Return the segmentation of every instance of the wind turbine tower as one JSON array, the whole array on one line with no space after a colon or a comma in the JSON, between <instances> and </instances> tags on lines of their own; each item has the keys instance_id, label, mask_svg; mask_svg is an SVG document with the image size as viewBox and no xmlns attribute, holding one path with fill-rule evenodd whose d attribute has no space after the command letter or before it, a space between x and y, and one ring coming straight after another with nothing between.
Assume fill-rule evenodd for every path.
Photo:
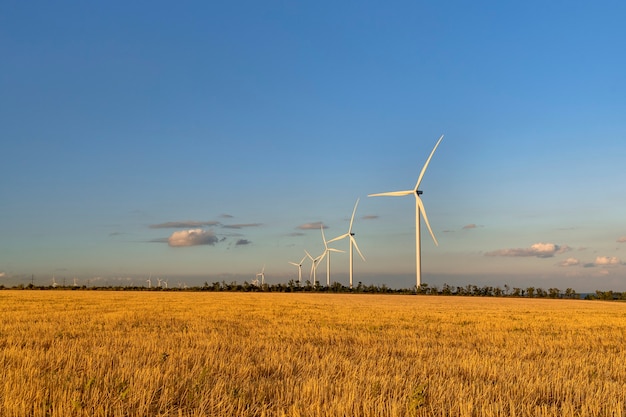
<instances>
[{"instance_id":1,"label":"wind turbine tower","mask_svg":"<svg viewBox=\"0 0 626 417\"><path fill-rule=\"evenodd\" d=\"M416 215L415 219L416 223L416 290L421 286L421 249L420 242L421 238L420 231L420 213L423 214L424 220L435 243L438 247L437 239L436 239L429 223L423 203L420 197L423 192L418 189L423 178L425 172L435 151L439 145L443 138L443 134L439 139L434 147L421 171L414 189L411 190L388 192L367 195L368 197L385 196L390 196L395 197L413 194L416 202Z\"/></svg>"},{"instance_id":2,"label":"wind turbine tower","mask_svg":"<svg viewBox=\"0 0 626 417\"><path fill-rule=\"evenodd\" d=\"M355 247L357 251L361 258L365 261L365 259L363 255L359 249L354 237L355 235L352 231L352 227L356 211L359 201L357 198L353 211L349 226L348 232L335 238L334 238L327 242L329 243L340 240L345 238L349 238L349 285L352 290L353 286L353 247Z\"/></svg>"},{"instance_id":3,"label":"wind turbine tower","mask_svg":"<svg viewBox=\"0 0 626 417\"><path fill-rule=\"evenodd\" d=\"M288 262L288 263L297 267L298 267L298 281L301 286L301 283L302 267L304 260L305 260L307 256L305 255L301 260L299 263L292 262Z\"/></svg>"},{"instance_id":4,"label":"wind turbine tower","mask_svg":"<svg viewBox=\"0 0 626 417\"><path fill-rule=\"evenodd\" d=\"M259 275L261 278L261 284L263 287L264 281L264 273L265 265L264 265L261 272L256 274L257 282Z\"/></svg>"},{"instance_id":5,"label":"wind turbine tower","mask_svg":"<svg viewBox=\"0 0 626 417\"><path fill-rule=\"evenodd\" d=\"M328 247L328 243L325 238L323 230L323 225L320 226L322 237L322 238L324 245L324 251L321 256L320 254L319 260L321 261L325 256L327 260L327 287L330 287L330 256L331 252L336 252L343 253L344 251Z\"/></svg>"},{"instance_id":6,"label":"wind turbine tower","mask_svg":"<svg viewBox=\"0 0 626 417\"><path fill-rule=\"evenodd\" d=\"M313 287L315 287L317 281L316 280L316 272L318 264L318 262L320 259L319 257L313 258L308 251L305 250L306 256L310 259L312 263L311 268L309 281L310 280L312 276L313 281L312 282Z\"/></svg>"}]
</instances>

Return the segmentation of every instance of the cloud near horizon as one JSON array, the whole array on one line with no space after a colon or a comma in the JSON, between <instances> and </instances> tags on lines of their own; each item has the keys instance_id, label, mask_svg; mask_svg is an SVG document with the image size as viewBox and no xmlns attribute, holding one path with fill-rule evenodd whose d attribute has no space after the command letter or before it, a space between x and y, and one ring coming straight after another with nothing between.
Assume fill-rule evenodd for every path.
<instances>
[{"instance_id":1,"label":"cloud near horizon","mask_svg":"<svg viewBox=\"0 0 626 417\"><path fill-rule=\"evenodd\" d=\"M329 228L321 222L310 222L312 223L307 223L297 226L296 229L305 230L316 230L320 229L321 226L325 229Z\"/></svg>"},{"instance_id":2,"label":"cloud near horizon","mask_svg":"<svg viewBox=\"0 0 626 417\"><path fill-rule=\"evenodd\" d=\"M580 261L578 259L570 257L560 263L559 262L559 266L565 267L574 266L580 265Z\"/></svg>"},{"instance_id":3,"label":"cloud near horizon","mask_svg":"<svg viewBox=\"0 0 626 417\"><path fill-rule=\"evenodd\" d=\"M237 246L248 245L252 243L252 242L247 239L238 239L235 245Z\"/></svg>"},{"instance_id":4,"label":"cloud near horizon","mask_svg":"<svg viewBox=\"0 0 626 417\"><path fill-rule=\"evenodd\" d=\"M619 243L626 243L626 236L622 236L618 238L617 241Z\"/></svg>"},{"instance_id":5,"label":"cloud near horizon","mask_svg":"<svg viewBox=\"0 0 626 417\"><path fill-rule=\"evenodd\" d=\"M0 278L6 277L6 273L4 272L0 272Z\"/></svg>"},{"instance_id":6,"label":"cloud near horizon","mask_svg":"<svg viewBox=\"0 0 626 417\"><path fill-rule=\"evenodd\" d=\"M468 224L462 227L464 228L461 229L465 230L474 229L478 227L476 224Z\"/></svg>"},{"instance_id":7,"label":"cloud near horizon","mask_svg":"<svg viewBox=\"0 0 626 417\"><path fill-rule=\"evenodd\" d=\"M598 256L595 261L594 264L596 266L612 266L621 265L622 262L619 258L615 257L602 256Z\"/></svg>"},{"instance_id":8,"label":"cloud near horizon","mask_svg":"<svg viewBox=\"0 0 626 417\"><path fill-rule=\"evenodd\" d=\"M221 224L216 221L175 221L173 222L168 222L157 224L150 225L149 227L153 229L174 228L197 228L205 226L215 226Z\"/></svg>"},{"instance_id":9,"label":"cloud near horizon","mask_svg":"<svg viewBox=\"0 0 626 417\"><path fill-rule=\"evenodd\" d=\"M204 245L213 245L218 242L218 239L212 231L200 229L189 229L191 230L186 230L174 232L167 240L170 247L182 247Z\"/></svg>"},{"instance_id":10,"label":"cloud near horizon","mask_svg":"<svg viewBox=\"0 0 626 417\"><path fill-rule=\"evenodd\" d=\"M502 249L485 253L485 256L494 256L517 257L530 257L547 258L552 257L557 254L561 254L571 250L569 246L565 245L561 246L553 243L543 243L541 242L533 244L530 248L522 248Z\"/></svg>"}]
</instances>

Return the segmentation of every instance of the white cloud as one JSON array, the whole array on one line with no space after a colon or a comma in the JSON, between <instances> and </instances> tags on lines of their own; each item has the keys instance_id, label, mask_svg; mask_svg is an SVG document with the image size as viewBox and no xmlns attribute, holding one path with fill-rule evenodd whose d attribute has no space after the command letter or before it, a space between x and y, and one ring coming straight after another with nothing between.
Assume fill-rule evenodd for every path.
<instances>
[{"instance_id":1,"label":"white cloud","mask_svg":"<svg viewBox=\"0 0 626 417\"><path fill-rule=\"evenodd\" d=\"M601 256L597 256L595 262L593 263L597 266L611 266L620 265L621 263L620 259L616 257Z\"/></svg>"},{"instance_id":2,"label":"white cloud","mask_svg":"<svg viewBox=\"0 0 626 417\"><path fill-rule=\"evenodd\" d=\"M557 254L561 254L572 249L567 245L559 245L552 243L543 243L541 242L533 244L530 248L520 248L502 249L485 253L486 256L496 256L519 257L534 257L545 258L552 257Z\"/></svg>"},{"instance_id":3,"label":"white cloud","mask_svg":"<svg viewBox=\"0 0 626 417\"><path fill-rule=\"evenodd\" d=\"M617 241L617 242L622 243L626 243L626 236L622 236L618 238Z\"/></svg>"},{"instance_id":4,"label":"white cloud","mask_svg":"<svg viewBox=\"0 0 626 417\"><path fill-rule=\"evenodd\" d=\"M0 272L0 278L6 277L6 273L4 272Z\"/></svg>"},{"instance_id":5,"label":"white cloud","mask_svg":"<svg viewBox=\"0 0 626 417\"><path fill-rule=\"evenodd\" d=\"M213 232L201 229L189 229L191 230L186 230L174 232L168 239L168 244L173 247L180 247L202 245L213 245L218 242L218 239Z\"/></svg>"},{"instance_id":6,"label":"white cloud","mask_svg":"<svg viewBox=\"0 0 626 417\"><path fill-rule=\"evenodd\" d=\"M575 266L580 265L580 261L578 259L570 257L560 263L559 265L563 267Z\"/></svg>"},{"instance_id":7,"label":"white cloud","mask_svg":"<svg viewBox=\"0 0 626 417\"><path fill-rule=\"evenodd\" d=\"M478 227L477 226L476 224L468 224L464 226L463 227L462 229L466 230L470 229L474 229Z\"/></svg>"}]
</instances>

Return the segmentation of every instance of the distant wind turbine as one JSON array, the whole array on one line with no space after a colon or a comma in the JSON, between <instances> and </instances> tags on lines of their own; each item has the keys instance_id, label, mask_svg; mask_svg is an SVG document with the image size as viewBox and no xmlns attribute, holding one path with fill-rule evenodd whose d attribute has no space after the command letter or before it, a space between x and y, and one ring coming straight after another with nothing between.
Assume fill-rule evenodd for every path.
<instances>
[{"instance_id":1,"label":"distant wind turbine","mask_svg":"<svg viewBox=\"0 0 626 417\"><path fill-rule=\"evenodd\" d=\"M353 211L349 226L348 232L332 239L328 243L340 240L345 238L349 238L349 283L351 290L353 287L353 247L355 247L357 251L361 258L365 261L365 259L363 255L359 249L355 239L355 235L352 230L353 223L357 207L359 203L359 199L357 199Z\"/></svg>"},{"instance_id":2,"label":"distant wind turbine","mask_svg":"<svg viewBox=\"0 0 626 417\"><path fill-rule=\"evenodd\" d=\"M256 280L258 283L258 278L260 275L261 279L261 285L265 284L264 283L264 273L265 265L264 265L261 272L256 274Z\"/></svg>"},{"instance_id":3,"label":"distant wind turbine","mask_svg":"<svg viewBox=\"0 0 626 417\"><path fill-rule=\"evenodd\" d=\"M328 247L328 243L325 238L323 230L323 224L320 228L324 245L324 251L319 257L319 261L323 260L325 256L327 260L327 285L329 288L330 284L330 256L331 252L334 252L343 253L344 251Z\"/></svg>"},{"instance_id":4,"label":"distant wind turbine","mask_svg":"<svg viewBox=\"0 0 626 417\"><path fill-rule=\"evenodd\" d=\"M311 261L312 262L310 274L310 278L308 279L313 279L312 285L315 286L317 281L316 280L316 271L320 257L313 258L308 251L304 250L307 256Z\"/></svg>"},{"instance_id":5,"label":"distant wind turbine","mask_svg":"<svg viewBox=\"0 0 626 417\"><path fill-rule=\"evenodd\" d=\"M292 262L288 262L288 263L297 267L298 267L298 281L300 285L301 283L302 267L304 260L308 257L305 255L301 260L299 263Z\"/></svg>"},{"instance_id":6,"label":"distant wind turbine","mask_svg":"<svg viewBox=\"0 0 626 417\"><path fill-rule=\"evenodd\" d=\"M423 178L425 172L435 151L439 145L443 138L443 134L437 142L421 171L414 189L410 190L380 193L367 195L368 197L385 196L393 196L391 197L403 196L413 194L416 202L416 215L415 219L416 223L416 286L418 290L421 285L421 257L420 234L420 213L423 213L424 220L435 243L438 247L437 239L435 237L428 220L425 209L420 197L422 193L418 188Z\"/></svg>"}]
</instances>

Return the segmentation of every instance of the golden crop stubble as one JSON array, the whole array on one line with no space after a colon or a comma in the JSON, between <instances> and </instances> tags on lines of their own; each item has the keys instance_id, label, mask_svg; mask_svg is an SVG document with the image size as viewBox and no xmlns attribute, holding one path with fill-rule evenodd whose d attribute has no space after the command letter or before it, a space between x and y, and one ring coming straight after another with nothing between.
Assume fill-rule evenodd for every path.
<instances>
[{"instance_id":1,"label":"golden crop stubble","mask_svg":"<svg viewBox=\"0 0 626 417\"><path fill-rule=\"evenodd\" d=\"M585 301L313 294L51 291L1 291L2 314L0 363L4 372L0 393L3 415L61 416L226 415L254 416L385 415L509 416L624 415L626 372L623 363L626 328L626 307L622 304Z\"/></svg>"}]
</instances>

